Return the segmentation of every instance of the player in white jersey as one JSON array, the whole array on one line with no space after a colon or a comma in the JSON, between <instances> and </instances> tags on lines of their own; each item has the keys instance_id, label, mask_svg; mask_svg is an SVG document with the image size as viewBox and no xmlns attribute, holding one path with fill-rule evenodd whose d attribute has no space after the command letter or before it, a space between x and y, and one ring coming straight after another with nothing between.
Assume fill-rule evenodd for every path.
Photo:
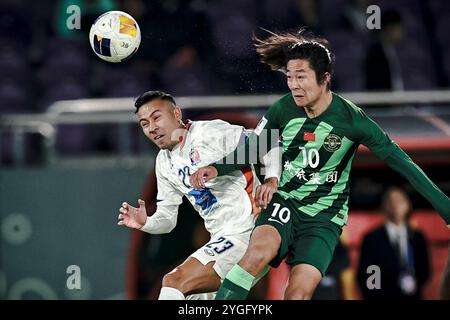
<instances>
[{"instance_id":1,"label":"player in white jersey","mask_svg":"<svg viewBox=\"0 0 450 320\"><path fill-rule=\"evenodd\" d=\"M186 196L203 219L207 230L211 235L210 241L191 255L180 265L163 277L159 300L181 300L190 297L214 298L213 293L219 288L221 281L232 267L241 259L246 250L254 223L252 214L253 204L252 192L256 189L255 196L256 206L265 207L277 189L278 178L281 170L277 157L269 161L265 159L265 183L254 189L254 175L251 168L233 172L229 175L212 180L206 184L204 189L198 190L191 188L188 177L198 169L219 160L236 148L239 143L245 141L246 133L244 128L220 120L187 122L183 123L180 109L176 104L172 96L160 91L149 91L140 96L135 103L140 125L145 135L161 149L156 159L157 192L157 211L148 218L143 199L138 199L139 207L134 207L125 202L120 209L118 224L138 229L151 234L169 233L177 224L178 207L182 202L182 197Z\"/></svg>"}]
</instances>

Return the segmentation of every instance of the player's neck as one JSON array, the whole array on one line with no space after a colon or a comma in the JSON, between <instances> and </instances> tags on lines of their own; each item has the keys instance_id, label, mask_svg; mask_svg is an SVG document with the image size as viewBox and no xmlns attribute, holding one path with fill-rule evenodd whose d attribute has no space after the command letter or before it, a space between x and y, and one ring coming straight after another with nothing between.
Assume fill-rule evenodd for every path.
<instances>
[{"instance_id":1,"label":"player's neck","mask_svg":"<svg viewBox=\"0 0 450 320\"><path fill-rule=\"evenodd\" d=\"M172 146L173 147L167 148L171 151L173 151L179 148L183 145L185 141L188 129L185 125L180 125L180 127L174 132L177 143Z\"/></svg>"},{"instance_id":2,"label":"player's neck","mask_svg":"<svg viewBox=\"0 0 450 320\"><path fill-rule=\"evenodd\" d=\"M313 103L313 104L305 106L304 110L309 118L314 118L319 116L323 113L330 107L332 100L332 94L330 90L329 90L325 92Z\"/></svg>"}]
</instances>

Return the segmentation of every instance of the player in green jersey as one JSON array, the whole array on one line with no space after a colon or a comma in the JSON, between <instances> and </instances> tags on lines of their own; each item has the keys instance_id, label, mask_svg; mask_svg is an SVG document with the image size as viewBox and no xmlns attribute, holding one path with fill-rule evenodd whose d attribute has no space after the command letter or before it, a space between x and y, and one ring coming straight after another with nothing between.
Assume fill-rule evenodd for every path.
<instances>
[{"instance_id":1,"label":"player in green jersey","mask_svg":"<svg viewBox=\"0 0 450 320\"><path fill-rule=\"evenodd\" d=\"M404 176L433 205L449 226L450 222L450 200L388 135L357 106L329 90L335 57L328 48L326 40L300 34L273 34L265 40L255 39L255 45L263 63L267 64L274 70L282 70L287 76L287 82L290 92L272 105L244 146L217 163L199 170L191 178L191 186L201 188L205 182L253 162L258 165L259 157L251 156L271 149L274 144L267 146L270 134L264 134L265 130L278 130L281 134L283 169L276 194L268 193L260 195L268 204L258 217L248 248L243 258L228 274L217 294L216 299L245 299L255 277L268 263L275 268L288 255L287 263L292 266L284 299L309 299L328 267L343 227L347 223L349 188L349 177L352 161L359 144L365 145L378 157Z\"/></svg>"}]
</instances>

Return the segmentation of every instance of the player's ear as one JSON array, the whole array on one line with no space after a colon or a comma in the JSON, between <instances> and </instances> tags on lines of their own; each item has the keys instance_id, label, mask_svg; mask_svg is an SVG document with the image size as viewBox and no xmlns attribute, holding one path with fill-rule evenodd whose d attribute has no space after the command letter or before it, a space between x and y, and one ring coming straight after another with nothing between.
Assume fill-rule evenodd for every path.
<instances>
[{"instance_id":1,"label":"player's ear","mask_svg":"<svg viewBox=\"0 0 450 320\"><path fill-rule=\"evenodd\" d=\"M328 83L331 81L331 74L329 72L325 72L323 79L323 83L327 84Z\"/></svg>"},{"instance_id":2,"label":"player's ear","mask_svg":"<svg viewBox=\"0 0 450 320\"><path fill-rule=\"evenodd\" d=\"M182 119L182 112L180 107L176 106L175 106L174 110L174 114L177 121L181 121Z\"/></svg>"}]
</instances>

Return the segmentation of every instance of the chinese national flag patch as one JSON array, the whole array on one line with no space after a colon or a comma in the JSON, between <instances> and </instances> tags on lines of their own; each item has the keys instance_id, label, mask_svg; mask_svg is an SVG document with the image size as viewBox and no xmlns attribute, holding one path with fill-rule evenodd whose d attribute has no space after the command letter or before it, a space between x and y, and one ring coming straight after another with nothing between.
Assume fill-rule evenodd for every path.
<instances>
[{"instance_id":1,"label":"chinese national flag patch","mask_svg":"<svg viewBox=\"0 0 450 320\"><path fill-rule=\"evenodd\" d=\"M305 132L304 131L304 135L303 139L306 141L315 141L315 133Z\"/></svg>"}]
</instances>

